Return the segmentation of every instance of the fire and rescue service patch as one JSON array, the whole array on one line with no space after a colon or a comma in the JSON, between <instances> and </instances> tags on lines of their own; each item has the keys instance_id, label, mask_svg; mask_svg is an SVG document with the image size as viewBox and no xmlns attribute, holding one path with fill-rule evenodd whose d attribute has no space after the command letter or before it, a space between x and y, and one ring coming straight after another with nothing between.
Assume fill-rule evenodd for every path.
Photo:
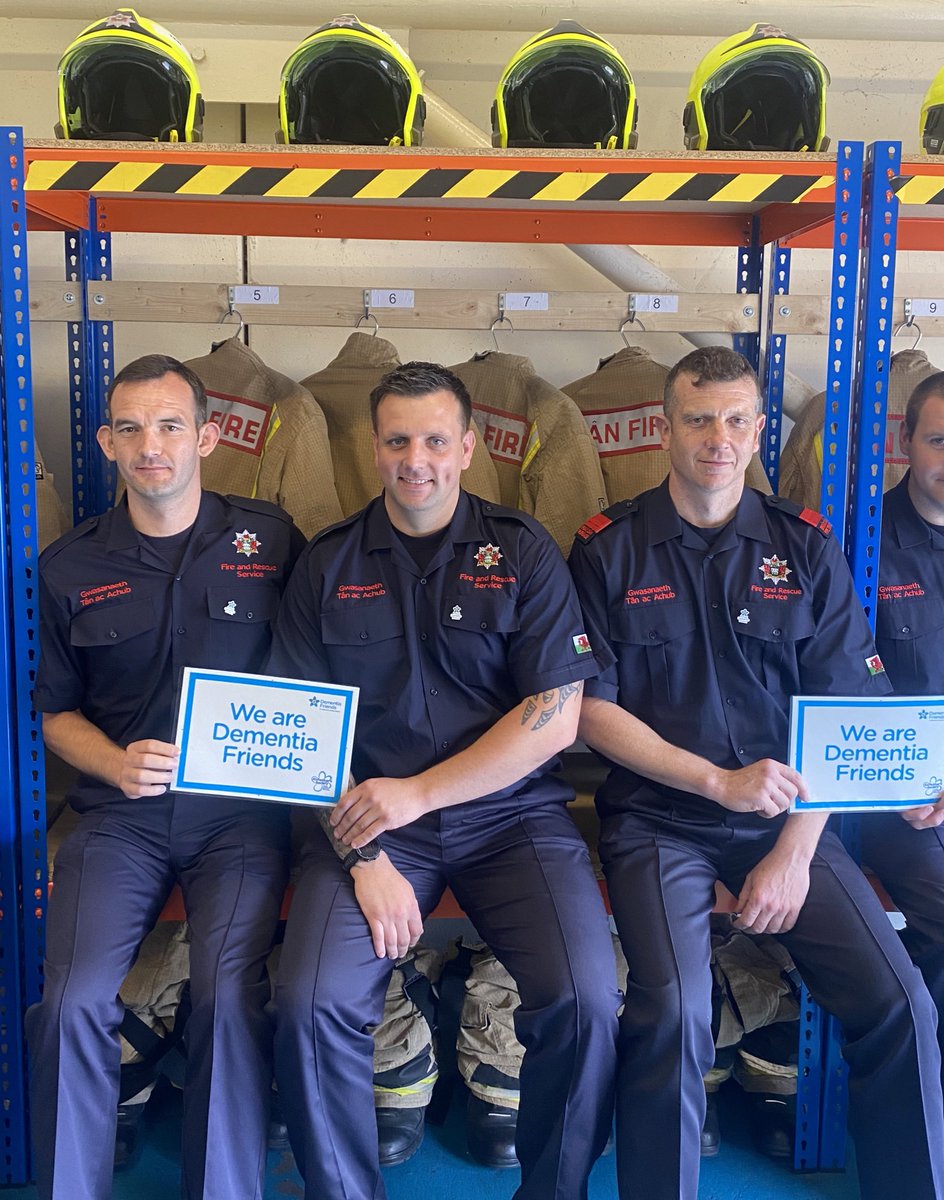
<instances>
[{"instance_id":1,"label":"fire and rescue service patch","mask_svg":"<svg viewBox=\"0 0 944 1200\"><path fill-rule=\"evenodd\" d=\"M241 532L237 532L234 540L232 544L235 547L238 554L243 554L249 557L254 554L258 554L261 543L258 539L256 533L250 533L247 528Z\"/></svg>"},{"instance_id":2,"label":"fire and rescue service patch","mask_svg":"<svg viewBox=\"0 0 944 1200\"><path fill-rule=\"evenodd\" d=\"M489 543L480 547L474 557L476 564L480 567L488 569L498 564L501 560L503 556L499 547Z\"/></svg>"},{"instance_id":3,"label":"fire and rescue service patch","mask_svg":"<svg viewBox=\"0 0 944 1200\"><path fill-rule=\"evenodd\" d=\"M786 559L782 560L776 555L762 558L762 565L756 568L761 571L763 580L770 580L775 583L786 582L793 569L788 567Z\"/></svg>"}]
</instances>

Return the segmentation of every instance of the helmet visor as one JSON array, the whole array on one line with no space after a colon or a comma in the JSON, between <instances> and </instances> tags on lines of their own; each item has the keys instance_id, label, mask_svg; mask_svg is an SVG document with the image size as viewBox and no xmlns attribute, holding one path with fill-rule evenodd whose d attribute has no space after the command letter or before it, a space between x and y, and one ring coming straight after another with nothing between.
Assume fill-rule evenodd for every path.
<instances>
[{"instance_id":1,"label":"helmet visor","mask_svg":"<svg viewBox=\"0 0 944 1200\"><path fill-rule=\"evenodd\" d=\"M625 133L630 101L630 84L625 71L608 52L590 47L556 46L552 43L531 53L508 72L502 90L509 147L548 146L583 148L625 146Z\"/></svg>"},{"instance_id":2,"label":"helmet visor","mask_svg":"<svg viewBox=\"0 0 944 1200\"><path fill-rule=\"evenodd\" d=\"M815 64L803 55L768 52L741 57L718 70L704 85L702 100L707 131L706 150L726 149L781 151L818 150L822 138L823 86L820 72Z\"/></svg>"},{"instance_id":3,"label":"helmet visor","mask_svg":"<svg viewBox=\"0 0 944 1200\"><path fill-rule=\"evenodd\" d=\"M179 66L169 59L135 44L125 43L120 46L99 44L78 49L62 69L61 82L70 138L81 139L170 140L172 131L176 130L178 140L187 140L185 125L189 105L190 83Z\"/></svg>"},{"instance_id":4,"label":"helmet visor","mask_svg":"<svg viewBox=\"0 0 944 1200\"><path fill-rule=\"evenodd\" d=\"M405 70L393 57L349 39L338 38L316 43L289 64L283 80L287 118L292 141L296 143L331 143L357 145L388 145L396 139L405 141L405 127L413 86Z\"/></svg>"}]
</instances>

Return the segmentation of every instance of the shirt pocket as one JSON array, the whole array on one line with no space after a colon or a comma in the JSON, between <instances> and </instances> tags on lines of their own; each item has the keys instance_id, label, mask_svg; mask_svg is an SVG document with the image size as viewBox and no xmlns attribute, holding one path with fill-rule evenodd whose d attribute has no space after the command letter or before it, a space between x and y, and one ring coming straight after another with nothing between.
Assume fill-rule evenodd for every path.
<instances>
[{"instance_id":1,"label":"shirt pocket","mask_svg":"<svg viewBox=\"0 0 944 1200\"><path fill-rule=\"evenodd\" d=\"M800 644L815 635L816 627L812 604L786 601L771 601L762 605L734 606L732 627L736 632L743 651L758 679L762 680L766 689L777 697L795 693L799 674L799 662ZM745 624L737 618L745 612L749 613L750 620Z\"/></svg>"},{"instance_id":2,"label":"shirt pocket","mask_svg":"<svg viewBox=\"0 0 944 1200\"><path fill-rule=\"evenodd\" d=\"M245 585L215 585L207 588L207 605L210 618L217 621L244 624L270 623L276 618L280 597L279 589L271 584Z\"/></svg>"},{"instance_id":3,"label":"shirt pocket","mask_svg":"<svg viewBox=\"0 0 944 1200\"><path fill-rule=\"evenodd\" d=\"M206 592L207 611L209 618L207 644L193 650L205 664L225 664L230 670L252 672L260 670L270 647L272 626L277 614L280 598L279 588L270 583L250 583L240 582L208 586Z\"/></svg>"},{"instance_id":4,"label":"shirt pocket","mask_svg":"<svg viewBox=\"0 0 944 1200\"><path fill-rule=\"evenodd\" d=\"M882 639L911 642L944 629L944 597L927 596L923 598L879 602L877 607L876 622L876 635Z\"/></svg>"},{"instance_id":5,"label":"shirt pocket","mask_svg":"<svg viewBox=\"0 0 944 1200\"><path fill-rule=\"evenodd\" d=\"M491 690L496 689L496 680L509 677L509 637L520 629L520 617L515 599L505 594L497 592L483 595L457 594L442 599L441 624L448 672L455 679L466 685Z\"/></svg>"},{"instance_id":6,"label":"shirt pocket","mask_svg":"<svg viewBox=\"0 0 944 1200\"><path fill-rule=\"evenodd\" d=\"M92 608L80 611L72 619L70 625L70 640L72 645L79 648L102 648L122 645L152 630L156 625L153 604L150 598L144 598L102 608Z\"/></svg>"},{"instance_id":7,"label":"shirt pocket","mask_svg":"<svg viewBox=\"0 0 944 1200\"><path fill-rule=\"evenodd\" d=\"M361 600L349 600L346 607L333 611L321 612L321 641L327 646L337 646L342 653L360 652L403 637L403 617L396 604L368 604Z\"/></svg>"},{"instance_id":8,"label":"shirt pocket","mask_svg":"<svg viewBox=\"0 0 944 1200\"><path fill-rule=\"evenodd\" d=\"M623 606L610 613L608 634L620 661L620 673L634 680L634 692L640 679L648 676L652 698L657 705L669 705L683 701L685 662L696 626L695 610L689 601L661 601L641 606Z\"/></svg>"},{"instance_id":9,"label":"shirt pocket","mask_svg":"<svg viewBox=\"0 0 944 1200\"><path fill-rule=\"evenodd\" d=\"M922 598L878 602L876 617L876 639L892 684L899 691L933 692L937 688L943 669L940 660L940 648L944 642L944 596L926 596Z\"/></svg>"}]
</instances>

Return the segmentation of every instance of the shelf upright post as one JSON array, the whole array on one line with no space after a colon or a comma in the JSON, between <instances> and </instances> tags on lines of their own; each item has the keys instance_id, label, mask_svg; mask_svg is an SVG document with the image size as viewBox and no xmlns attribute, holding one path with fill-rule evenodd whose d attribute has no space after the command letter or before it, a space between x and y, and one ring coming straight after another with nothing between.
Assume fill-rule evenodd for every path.
<instances>
[{"instance_id":1,"label":"shelf upright post","mask_svg":"<svg viewBox=\"0 0 944 1200\"><path fill-rule=\"evenodd\" d=\"M887 392L891 353L898 205L891 181L900 173L900 143L883 141L869 145L866 162L859 308L850 443L852 447L849 496L845 517L845 550L859 599L874 631L878 579L886 430ZM841 1055L841 1034L835 1018L828 1018L822 1069L824 1073L820 1166L827 1169L841 1168L845 1161L848 1069ZM841 836L852 852L857 835L856 824L845 817Z\"/></svg>"},{"instance_id":2,"label":"shelf upright post","mask_svg":"<svg viewBox=\"0 0 944 1200\"><path fill-rule=\"evenodd\" d=\"M4 151L0 158L0 382L2 386L2 519L0 526L0 667L6 700L0 726L0 1025L4 1034L0 1038L0 1183L26 1183L30 1177L26 1053L23 1022L24 1007L40 997L43 921L45 910L46 875L43 753L41 731L30 700L38 660L38 552L32 400L23 136L20 128L0 127Z\"/></svg>"},{"instance_id":3,"label":"shelf upright post","mask_svg":"<svg viewBox=\"0 0 944 1200\"><path fill-rule=\"evenodd\" d=\"M88 517L104 512L115 503L116 469L98 452L96 433L104 416L104 396L113 374L113 324L96 319L94 282L112 279L111 235L98 231L97 200L90 196L88 229L66 234L66 277L77 286L83 318L68 325L72 429L73 518L76 524Z\"/></svg>"},{"instance_id":4,"label":"shelf upright post","mask_svg":"<svg viewBox=\"0 0 944 1200\"><path fill-rule=\"evenodd\" d=\"M764 249L759 240L760 223L758 217L751 217L749 244L739 249L736 289L739 294L760 294L763 283ZM760 334L733 334L733 348L746 357L756 372L760 371ZM744 310L744 316L759 316L752 311Z\"/></svg>"},{"instance_id":5,"label":"shelf upright post","mask_svg":"<svg viewBox=\"0 0 944 1200\"><path fill-rule=\"evenodd\" d=\"M778 308L785 309L783 315L788 315L789 309L784 302L789 293L791 260L791 250L774 243L771 249L771 281L768 294L766 327L768 331L763 377L766 419L761 446L761 461L772 490L776 495L779 478L779 461L782 438L783 398L785 371L786 335L768 333L772 329L774 315Z\"/></svg>"},{"instance_id":6,"label":"shelf upright post","mask_svg":"<svg viewBox=\"0 0 944 1200\"><path fill-rule=\"evenodd\" d=\"M857 331L856 302L860 257L860 231L862 223L864 143L841 141L838 145L835 190L833 251L832 255L824 425L822 443L822 483L820 508L832 524L841 544L846 548L845 520L848 485L850 434Z\"/></svg>"}]
</instances>

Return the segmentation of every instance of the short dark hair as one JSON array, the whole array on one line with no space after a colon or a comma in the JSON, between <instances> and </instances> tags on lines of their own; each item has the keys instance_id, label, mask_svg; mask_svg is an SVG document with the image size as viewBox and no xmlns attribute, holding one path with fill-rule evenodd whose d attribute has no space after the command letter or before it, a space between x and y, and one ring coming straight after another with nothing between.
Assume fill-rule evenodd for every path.
<instances>
[{"instance_id":1,"label":"short dark hair","mask_svg":"<svg viewBox=\"0 0 944 1200\"><path fill-rule=\"evenodd\" d=\"M447 391L454 395L461 409L463 430L468 432L472 419L472 406L470 394L461 379L442 365L428 362L410 361L385 374L370 394L370 413L373 430L377 431L377 411L382 400L387 396L420 397L439 391Z\"/></svg>"},{"instance_id":2,"label":"short dark hair","mask_svg":"<svg viewBox=\"0 0 944 1200\"><path fill-rule=\"evenodd\" d=\"M904 422L909 437L913 437L920 419L920 415L926 401L933 396L944 399L944 372L936 372L918 383L908 399L904 416Z\"/></svg>"},{"instance_id":3,"label":"short dark hair","mask_svg":"<svg viewBox=\"0 0 944 1200\"><path fill-rule=\"evenodd\" d=\"M722 346L710 346L697 349L689 353L672 367L664 383L663 407L666 418L671 415L671 407L675 400L674 386L678 377L683 374L691 376L693 386L697 387L704 383L720 383L737 381L747 377L752 381L757 395L757 412L762 409L762 400L757 376L752 366L744 356L730 348Z\"/></svg>"},{"instance_id":4,"label":"short dark hair","mask_svg":"<svg viewBox=\"0 0 944 1200\"><path fill-rule=\"evenodd\" d=\"M139 357L123 367L113 379L107 390L106 397L106 421L110 421L110 408L113 395L119 385L127 383L146 382L163 378L167 374L176 375L189 385L193 395L196 427L200 428L207 420L207 397L204 384L194 371L178 360L170 356L161 354L150 354Z\"/></svg>"}]
</instances>

